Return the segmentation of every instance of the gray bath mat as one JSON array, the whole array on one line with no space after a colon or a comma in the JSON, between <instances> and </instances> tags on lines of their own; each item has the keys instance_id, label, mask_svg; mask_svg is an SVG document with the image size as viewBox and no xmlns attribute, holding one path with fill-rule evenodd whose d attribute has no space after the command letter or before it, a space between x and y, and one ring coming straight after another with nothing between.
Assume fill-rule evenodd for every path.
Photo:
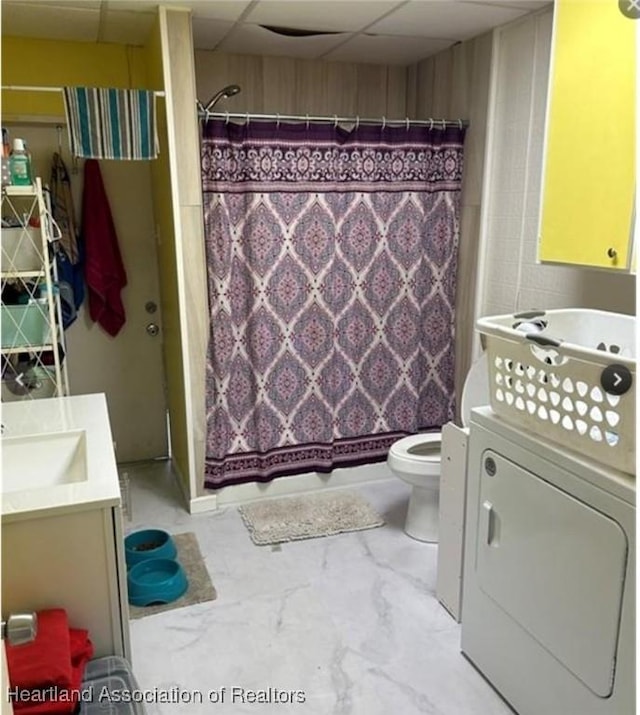
<instances>
[{"instance_id":1,"label":"gray bath mat","mask_svg":"<svg viewBox=\"0 0 640 715\"><path fill-rule=\"evenodd\" d=\"M185 571L188 579L188 588L185 594L171 603L154 605L143 607L136 606L129 604L129 611L130 619L140 618L145 616L200 603L215 600L217 595L202 557L195 534L191 532L172 535L177 551L177 559Z\"/></svg>"},{"instance_id":2,"label":"gray bath mat","mask_svg":"<svg viewBox=\"0 0 640 715\"><path fill-rule=\"evenodd\" d=\"M384 521L360 494L349 491L335 491L301 496L266 500L241 506L238 510L250 534L252 541L257 545L275 544L295 540L314 538L352 531L374 528L383 525Z\"/></svg>"}]
</instances>

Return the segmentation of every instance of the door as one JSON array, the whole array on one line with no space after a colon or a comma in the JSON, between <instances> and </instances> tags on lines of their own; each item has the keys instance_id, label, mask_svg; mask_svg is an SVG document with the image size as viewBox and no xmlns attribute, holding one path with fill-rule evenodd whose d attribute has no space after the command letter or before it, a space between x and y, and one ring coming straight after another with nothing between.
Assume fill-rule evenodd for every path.
<instances>
[{"instance_id":1,"label":"door","mask_svg":"<svg viewBox=\"0 0 640 715\"><path fill-rule=\"evenodd\" d=\"M168 456L166 398L162 346L163 338L152 195L150 161L100 161L100 167L115 226L128 280L128 284L122 294L126 315L126 324L114 339L90 320L85 300L76 320L65 332L70 394L106 393L113 439L116 445L116 458L118 462L136 461ZM44 185L49 181L52 153L62 144L62 156L71 174L76 216L81 215L84 161L72 162L69 155L66 126L59 132L55 125L41 126L9 125L11 137L24 137L32 156L34 172L42 177Z\"/></svg>"},{"instance_id":2,"label":"door","mask_svg":"<svg viewBox=\"0 0 640 715\"><path fill-rule=\"evenodd\" d=\"M608 697L612 691L628 544L623 530L617 522L491 450L482 454L476 560L478 585L491 599L599 697Z\"/></svg>"}]
</instances>

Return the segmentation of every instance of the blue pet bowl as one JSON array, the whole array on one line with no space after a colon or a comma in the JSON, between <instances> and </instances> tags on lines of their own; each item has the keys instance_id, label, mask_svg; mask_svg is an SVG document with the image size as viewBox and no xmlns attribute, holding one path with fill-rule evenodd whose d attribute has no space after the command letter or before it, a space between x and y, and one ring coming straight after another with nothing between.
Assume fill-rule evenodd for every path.
<instances>
[{"instance_id":1,"label":"blue pet bowl","mask_svg":"<svg viewBox=\"0 0 640 715\"><path fill-rule=\"evenodd\" d=\"M146 560L157 559L175 559L177 553L175 544L169 533L160 529L147 529L131 533L124 539L125 549L125 558L128 570L133 566Z\"/></svg>"},{"instance_id":2,"label":"blue pet bowl","mask_svg":"<svg viewBox=\"0 0 640 715\"><path fill-rule=\"evenodd\" d=\"M167 604L177 599L185 593L188 587L188 581L183 568L178 562L170 559L150 559L141 562L130 569L127 579L129 603L135 606L148 606L156 604Z\"/></svg>"}]
</instances>

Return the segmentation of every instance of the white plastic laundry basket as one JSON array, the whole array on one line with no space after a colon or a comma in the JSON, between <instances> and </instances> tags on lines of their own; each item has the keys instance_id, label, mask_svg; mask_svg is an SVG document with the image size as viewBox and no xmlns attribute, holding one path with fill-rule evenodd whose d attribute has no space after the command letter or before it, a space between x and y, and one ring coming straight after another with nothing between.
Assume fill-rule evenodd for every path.
<instances>
[{"instance_id":1,"label":"white plastic laundry basket","mask_svg":"<svg viewBox=\"0 0 640 715\"><path fill-rule=\"evenodd\" d=\"M477 321L477 329L485 335L488 358L491 408L504 420L544 438L561 444L610 467L635 475L635 317L601 311L581 309L564 309L485 317Z\"/></svg>"}]
</instances>

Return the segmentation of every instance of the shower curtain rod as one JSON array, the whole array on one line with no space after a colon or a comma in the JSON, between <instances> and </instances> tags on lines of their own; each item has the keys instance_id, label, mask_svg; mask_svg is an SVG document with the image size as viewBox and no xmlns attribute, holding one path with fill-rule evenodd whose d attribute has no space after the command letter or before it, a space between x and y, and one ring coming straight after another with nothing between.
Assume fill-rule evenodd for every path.
<instances>
[{"instance_id":1,"label":"shower curtain rod","mask_svg":"<svg viewBox=\"0 0 640 715\"><path fill-rule=\"evenodd\" d=\"M63 92L64 87L34 86L10 85L2 85L1 90L18 91L47 92ZM165 91L154 91L154 95L157 97L165 97Z\"/></svg>"},{"instance_id":2,"label":"shower curtain rod","mask_svg":"<svg viewBox=\"0 0 640 715\"><path fill-rule=\"evenodd\" d=\"M234 112L208 112L198 112L198 116L206 120L211 118L226 119L244 119L248 122L253 121L276 121L321 122L337 124L341 123L368 124L397 125L410 127L410 125L425 126L442 129L453 126L460 128L465 128L469 126L469 121L460 119L455 120L435 119L388 119L384 116L380 118L351 117L304 115L274 114L258 114Z\"/></svg>"}]
</instances>

